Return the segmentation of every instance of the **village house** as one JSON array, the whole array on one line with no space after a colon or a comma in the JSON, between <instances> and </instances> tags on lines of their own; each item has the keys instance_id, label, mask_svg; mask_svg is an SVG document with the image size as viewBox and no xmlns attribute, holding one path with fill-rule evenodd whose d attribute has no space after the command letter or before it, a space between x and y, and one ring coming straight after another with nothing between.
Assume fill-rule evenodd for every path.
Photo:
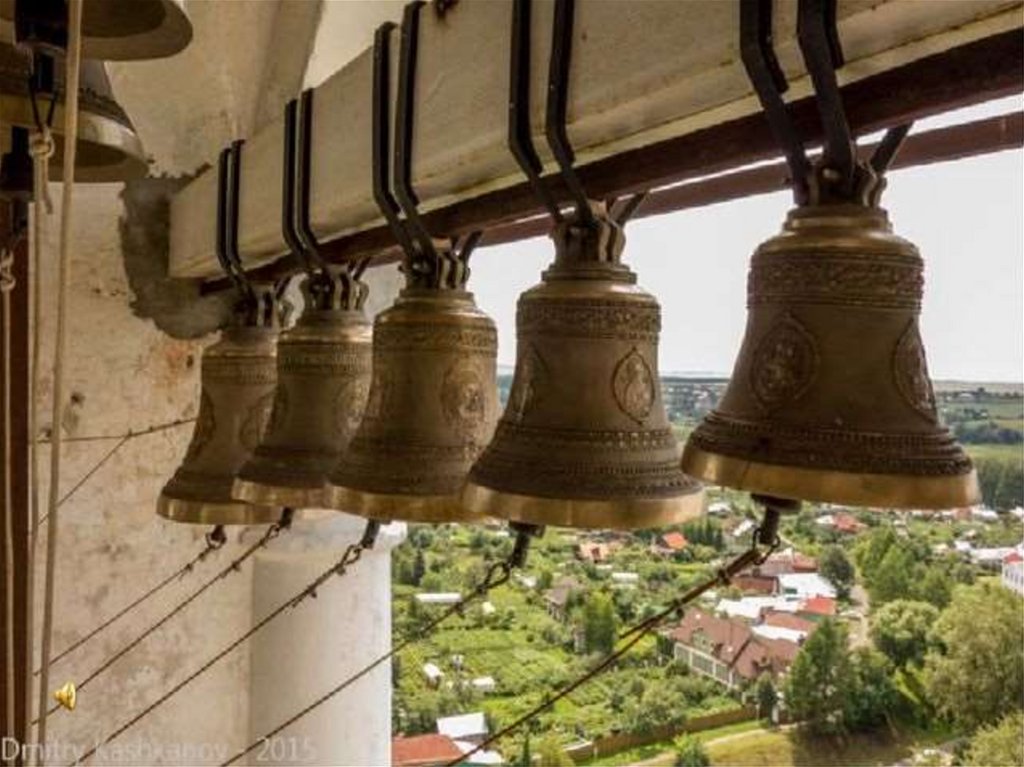
<instances>
[{"instance_id":1,"label":"village house","mask_svg":"<svg viewBox=\"0 0 1024 767\"><path fill-rule=\"evenodd\" d=\"M657 539L651 546L652 553L662 556L674 556L683 552L690 543L682 532L673 531L664 534Z\"/></svg>"},{"instance_id":2,"label":"village house","mask_svg":"<svg viewBox=\"0 0 1024 767\"><path fill-rule=\"evenodd\" d=\"M1014 551L1004 557L1002 564L1001 581L1003 586L1015 592L1020 595L1024 596L1024 558L1018 551Z\"/></svg>"},{"instance_id":3,"label":"village house","mask_svg":"<svg viewBox=\"0 0 1024 767\"><path fill-rule=\"evenodd\" d=\"M546 610L551 617L560 622L565 622L568 613L567 609L569 601L573 593L581 589L580 583L571 576L562 576L553 583L551 588L545 591L543 596Z\"/></svg>"},{"instance_id":4,"label":"village house","mask_svg":"<svg viewBox=\"0 0 1024 767\"><path fill-rule=\"evenodd\" d=\"M713 679L731 689L735 689L755 680L765 671L777 677L788 669L799 650L799 645L791 641L757 635L751 626L741 620L719 617L709 613L695 610L685 614L679 625L667 634L674 643L673 654L675 659L683 661L693 671Z\"/></svg>"},{"instance_id":5,"label":"village house","mask_svg":"<svg viewBox=\"0 0 1024 767\"><path fill-rule=\"evenodd\" d=\"M391 746L392 753L391 760L392 767L437 767L447 764L461 756L462 752L451 738L445 735L433 733L407 737L400 736L392 739Z\"/></svg>"},{"instance_id":6,"label":"village house","mask_svg":"<svg viewBox=\"0 0 1024 767\"><path fill-rule=\"evenodd\" d=\"M483 712L472 713L438 718L436 722L438 733L454 740L479 745L489 735L489 729L486 722L486 718Z\"/></svg>"}]
</instances>

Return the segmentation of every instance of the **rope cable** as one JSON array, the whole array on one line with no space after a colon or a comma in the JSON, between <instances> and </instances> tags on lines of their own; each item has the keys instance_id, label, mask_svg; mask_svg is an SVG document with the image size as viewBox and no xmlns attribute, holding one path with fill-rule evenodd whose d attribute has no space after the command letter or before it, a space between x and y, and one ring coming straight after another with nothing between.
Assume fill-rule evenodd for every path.
<instances>
[{"instance_id":1,"label":"rope cable","mask_svg":"<svg viewBox=\"0 0 1024 767\"><path fill-rule=\"evenodd\" d=\"M239 636L202 664L194 671L176 684L105 738L97 742L80 756L76 764L83 764L105 745L111 742L151 713L201 675L283 613L296 607L308 598L315 597L318 589L325 583L335 577L343 576L349 566L355 564L361 557L363 551L372 548L380 523L372 520L367 523L366 531L361 541L346 547L340 559L311 582L293 597L284 601Z\"/></svg>"},{"instance_id":2,"label":"rope cable","mask_svg":"<svg viewBox=\"0 0 1024 767\"><path fill-rule=\"evenodd\" d=\"M263 536L241 554L176 605L167 613L108 657L79 682L75 684L76 691L84 688L137 646L163 626L214 585L232 573L238 571L243 563L259 550L263 548L290 525L290 514L284 515L282 521L271 525ZM54 704L45 713L54 713L62 708L60 704Z\"/></svg>"},{"instance_id":3,"label":"rope cable","mask_svg":"<svg viewBox=\"0 0 1024 767\"><path fill-rule=\"evenodd\" d=\"M156 424L137 431L131 430L120 434L106 435L65 436L62 441L65 443L72 442L106 441L125 439L129 440L174 428L183 425L194 423L198 418L194 417L189 417ZM37 444L47 444L52 441L48 438L37 440Z\"/></svg>"},{"instance_id":4,"label":"rope cable","mask_svg":"<svg viewBox=\"0 0 1024 767\"><path fill-rule=\"evenodd\" d=\"M184 565L176 570L80 638L65 648L51 659L51 666L82 646L124 616L177 580L183 577L194 569L196 565L202 562L212 553L222 548L226 540L223 533L223 528L219 526L205 536L206 546ZM38 675L41 671L37 669L34 673Z\"/></svg>"},{"instance_id":5,"label":"rope cable","mask_svg":"<svg viewBox=\"0 0 1024 767\"><path fill-rule=\"evenodd\" d=\"M79 88L81 45L82 0L68 0L68 42L66 62L64 109L62 199L56 313L56 334L52 394L53 443L50 455L50 463L44 605L42 636L41 677L38 708L39 722L37 741L39 745L39 764L43 764L46 745L47 698L49 694L49 669L52 639L55 575L58 535L58 499L61 462L61 413L64 390L64 360L66 349L67 308L70 279L70 256L75 162L77 148Z\"/></svg>"}]
</instances>

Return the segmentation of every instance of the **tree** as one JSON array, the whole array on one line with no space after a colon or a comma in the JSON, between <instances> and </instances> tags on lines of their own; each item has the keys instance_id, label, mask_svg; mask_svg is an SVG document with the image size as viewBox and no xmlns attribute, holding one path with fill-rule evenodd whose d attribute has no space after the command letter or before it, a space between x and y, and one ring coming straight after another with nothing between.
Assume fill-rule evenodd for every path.
<instances>
[{"instance_id":1,"label":"tree","mask_svg":"<svg viewBox=\"0 0 1024 767\"><path fill-rule=\"evenodd\" d=\"M774 683L770 674L766 672L761 674L756 683L755 692L755 696L757 703L758 713L761 718L770 719L778 699L778 695Z\"/></svg>"},{"instance_id":2,"label":"tree","mask_svg":"<svg viewBox=\"0 0 1024 767\"><path fill-rule=\"evenodd\" d=\"M1019 710L1006 715L997 724L979 729L972 738L965 759L965 764L975 767L990 767L994 765L1024 765L1024 739L1021 734L1024 730L1024 715Z\"/></svg>"},{"instance_id":3,"label":"tree","mask_svg":"<svg viewBox=\"0 0 1024 767\"><path fill-rule=\"evenodd\" d=\"M611 600L605 595L600 593L595 593L587 599L584 609L584 641L587 652L595 652L605 654L610 653L614 647L616 636L616 617L614 607Z\"/></svg>"},{"instance_id":4,"label":"tree","mask_svg":"<svg viewBox=\"0 0 1024 767\"><path fill-rule=\"evenodd\" d=\"M522 748L518 764L521 767L532 767L532 757L530 749L530 733L528 729L524 736Z\"/></svg>"},{"instance_id":5,"label":"tree","mask_svg":"<svg viewBox=\"0 0 1024 767\"><path fill-rule=\"evenodd\" d=\"M910 597L915 561L911 551L894 542L887 550L872 574L867 577L869 595L873 605L878 606L894 599Z\"/></svg>"},{"instance_id":6,"label":"tree","mask_svg":"<svg viewBox=\"0 0 1024 767\"><path fill-rule=\"evenodd\" d=\"M541 740L537 750L538 756L538 763L543 767L574 767L574 763L572 759L562 748L555 737L548 735Z\"/></svg>"},{"instance_id":7,"label":"tree","mask_svg":"<svg viewBox=\"0 0 1024 767\"><path fill-rule=\"evenodd\" d=\"M805 721L812 732L823 733L842 732L847 695L851 687L851 671L847 645L847 632L845 627L830 619L824 619L814 633L807 639L794 660L786 680L786 704L796 719Z\"/></svg>"},{"instance_id":8,"label":"tree","mask_svg":"<svg viewBox=\"0 0 1024 767\"><path fill-rule=\"evenodd\" d=\"M829 546L823 552L819 560L819 573L834 585L841 597L847 598L855 579L855 572L853 566L842 547L836 546Z\"/></svg>"},{"instance_id":9,"label":"tree","mask_svg":"<svg viewBox=\"0 0 1024 767\"><path fill-rule=\"evenodd\" d=\"M900 599L890 602L879 608L872 617L870 633L875 646L890 659L895 666L900 667L911 665L919 666L923 663L929 644L929 635L939 616L939 610L934 606L925 602Z\"/></svg>"},{"instance_id":10,"label":"tree","mask_svg":"<svg viewBox=\"0 0 1024 767\"><path fill-rule=\"evenodd\" d=\"M844 712L844 724L846 729L854 731L872 729L884 722L890 721L900 702L900 694L894 684L891 663L883 654L869 648L859 648L850 654L851 679Z\"/></svg>"},{"instance_id":11,"label":"tree","mask_svg":"<svg viewBox=\"0 0 1024 767\"><path fill-rule=\"evenodd\" d=\"M949 606L942 612L933 632L938 646L925 657L925 685L931 701L940 713L960 725L971 729L998 721L1005 712L1020 709L1024 691L1024 654L1019 646L1023 613L1021 600L1015 593L996 584L982 582L974 585L957 587Z\"/></svg>"},{"instance_id":12,"label":"tree","mask_svg":"<svg viewBox=\"0 0 1024 767\"><path fill-rule=\"evenodd\" d=\"M411 584L419 587L426 572L426 567L424 554L422 548L417 548L413 566Z\"/></svg>"},{"instance_id":13,"label":"tree","mask_svg":"<svg viewBox=\"0 0 1024 767\"><path fill-rule=\"evenodd\" d=\"M675 767L709 767L711 762L702 742L692 735L685 735L675 741Z\"/></svg>"}]
</instances>

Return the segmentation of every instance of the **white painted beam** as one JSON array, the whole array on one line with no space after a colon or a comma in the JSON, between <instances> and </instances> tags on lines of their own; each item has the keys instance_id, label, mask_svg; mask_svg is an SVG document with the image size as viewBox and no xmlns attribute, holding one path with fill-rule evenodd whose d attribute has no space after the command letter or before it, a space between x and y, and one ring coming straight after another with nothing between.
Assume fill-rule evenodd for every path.
<instances>
[{"instance_id":1,"label":"white painted beam","mask_svg":"<svg viewBox=\"0 0 1024 767\"><path fill-rule=\"evenodd\" d=\"M570 89L569 132L581 164L632 148L683 135L751 113L758 109L738 56L738 3L724 0L582 0L577 7ZM442 18L425 10L421 22L413 160L413 181L426 211L517 183L522 178L505 145L511 1L507 0L464 0ZM841 83L854 81L1022 25L1022 2L1006 0L839 0L839 28L847 63L840 73ZM370 173L370 111L371 59L369 47L316 89L313 131L312 224L323 240L378 225L381 217L372 199ZM248 140L243 151L239 246L247 268L257 266L285 252L280 230L282 123L280 117ZM215 173L206 173L180 192L171 209L171 274L206 278L220 274L214 252ZM537 145L544 157L543 116L553 3L538 2L533 19L532 114ZM795 1L776 2L775 41L780 62L792 84L790 99L808 95L810 88L795 40ZM392 46L397 57L397 33Z\"/></svg>"}]
</instances>

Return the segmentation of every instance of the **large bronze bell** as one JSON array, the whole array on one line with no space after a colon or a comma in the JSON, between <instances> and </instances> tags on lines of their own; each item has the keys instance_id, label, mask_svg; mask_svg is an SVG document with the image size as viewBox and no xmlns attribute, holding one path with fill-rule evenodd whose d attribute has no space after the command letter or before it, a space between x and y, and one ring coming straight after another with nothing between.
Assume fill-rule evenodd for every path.
<instances>
[{"instance_id":1,"label":"large bronze bell","mask_svg":"<svg viewBox=\"0 0 1024 767\"><path fill-rule=\"evenodd\" d=\"M101 60L135 60L168 57L184 49L192 39L192 26L183 0L84 0L82 11L82 49L84 57ZM16 27L19 42L58 51L66 47L67 0L0 0L0 27ZM29 5L28 14L19 14L20 20L15 24L17 2ZM8 28L5 35L11 37Z\"/></svg>"},{"instance_id":2,"label":"large bronze bell","mask_svg":"<svg viewBox=\"0 0 1024 767\"><path fill-rule=\"evenodd\" d=\"M645 528L678 522L701 514L702 496L700 485L679 471L678 446L662 402L656 359L661 312L655 299L636 285L636 276L619 261L624 242L622 229L595 203L595 224L581 227L575 217L564 220L555 228L556 259L543 276L543 282L520 296L517 315L517 362L510 396L494 438L471 471L462 499L473 512L526 523L594 528Z\"/></svg>"},{"instance_id":3,"label":"large bronze bell","mask_svg":"<svg viewBox=\"0 0 1024 767\"><path fill-rule=\"evenodd\" d=\"M114 98L103 64L99 62L82 60L79 95L79 117L75 176L77 181L89 183L123 181L146 176L147 166L142 145L128 116ZM30 59L9 44L0 43L0 119L4 124L34 130L35 120L29 88ZM63 142L60 134L63 124L63 67L56 67L54 72L58 97L53 120L53 135L56 151L50 162L50 180L60 181L63 168ZM49 98L45 93L37 96L40 110L48 109Z\"/></svg>"},{"instance_id":4,"label":"large bronze bell","mask_svg":"<svg viewBox=\"0 0 1024 767\"><path fill-rule=\"evenodd\" d=\"M892 233L886 212L878 207L850 203L806 205L791 211L782 232L761 245L753 255L748 280L748 318L746 333L729 385L719 405L692 434L684 450L682 469L704 481L771 496L865 506L904 508L943 508L970 505L980 499L972 462L939 421L918 323L923 287L923 263L914 245Z\"/></svg>"},{"instance_id":5,"label":"large bronze bell","mask_svg":"<svg viewBox=\"0 0 1024 767\"><path fill-rule=\"evenodd\" d=\"M393 306L376 317L373 334L373 373L367 405L360 427L329 479L328 502L332 507L377 519L425 522L450 522L476 519L461 508L457 497L470 466L490 439L498 412L496 372L497 335L493 321L476 307L472 294L464 290L465 277L455 279L452 287L425 286L410 269L409 282Z\"/></svg>"},{"instance_id":6,"label":"large bronze bell","mask_svg":"<svg viewBox=\"0 0 1024 767\"><path fill-rule=\"evenodd\" d=\"M366 286L347 271L336 271L308 278L302 285L307 308L294 327L282 333L277 350L277 389L268 431L250 460L243 466L234 484L234 497L250 502L304 509L323 508L326 475L337 463L362 418L370 383L372 352L372 330L362 310L367 294Z\"/></svg>"},{"instance_id":7,"label":"large bronze bell","mask_svg":"<svg viewBox=\"0 0 1024 767\"><path fill-rule=\"evenodd\" d=\"M201 363L201 397L196 426L183 463L161 492L158 501L158 514L174 521L209 525L273 523L280 517L280 508L267 503L251 504L233 498L233 486L237 474L260 442L269 420L276 386L277 309L268 290L261 294L260 304L268 308L223 331L220 340L204 350Z\"/></svg>"}]
</instances>

